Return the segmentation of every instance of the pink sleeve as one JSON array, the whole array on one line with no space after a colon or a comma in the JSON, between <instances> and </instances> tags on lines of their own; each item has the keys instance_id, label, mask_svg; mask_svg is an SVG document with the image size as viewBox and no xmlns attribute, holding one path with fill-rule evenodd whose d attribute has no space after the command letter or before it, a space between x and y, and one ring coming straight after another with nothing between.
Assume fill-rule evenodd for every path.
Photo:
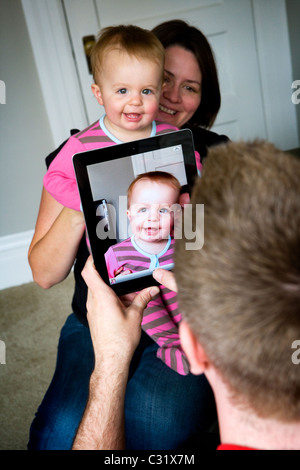
<instances>
[{"instance_id":1,"label":"pink sleeve","mask_svg":"<svg viewBox=\"0 0 300 470\"><path fill-rule=\"evenodd\" d=\"M198 172L201 176L202 169L202 165L199 152L197 151L195 151L196 164Z\"/></svg>"},{"instance_id":2,"label":"pink sleeve","mask_svg":"<svg viewBox=\"0 0 300 470\"><path fill-rule=\"evenodd\" d=\"M113 247L110 247L105 254L105 259L109 278L114 278L115 276L115 274L114 274L119 267L115 254L112 248Z\"/></svg>"},{"instance_id":3,"label":"pink sleeve","mask_svg":"<svg viewBox=\"0 0 300 470\"><path fill-rule=\"evenodd\" d=\"M76 181L72 158L74 154L85 150L81 143L76 138L71 137L49 166L48 170L44 177L43 182L45 188L61 205L80 211L80 198Z\"/></svg>"}]
</instances>

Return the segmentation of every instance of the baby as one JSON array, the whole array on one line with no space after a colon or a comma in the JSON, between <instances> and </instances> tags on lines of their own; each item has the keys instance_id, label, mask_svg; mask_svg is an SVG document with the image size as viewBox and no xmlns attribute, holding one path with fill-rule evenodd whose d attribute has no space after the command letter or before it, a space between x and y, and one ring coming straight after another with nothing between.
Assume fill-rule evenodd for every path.
<instances>
[{"instance_id":1,"label":"baby","mask_svg":"<svg viewBox=\"0 0 300 470\"><path fill-rule=\"evenodd\" d=\"M44 188L59 202L64 206L80 211L80 200L72 160L72 156L77 153L162 134L177 130L176 127L156 121L161 91L163 83L164 63L164 48L160 42L153 33L133 25L120 25L108 27L102 30L91 54L91 59L94 81L91 87L95 98L100 105L104 106L105 112L98 120L79 133L72 136L65 145L51 164L44 178Z\"/></svg>"},{"instance_id":2,"label":"baby","mask_svg":"<svg viewBox=\"0 0 300 470\"><path fill-rule=\"evenodd\" d=\"M131 237L109 248L105 256L109 277L114 278L118 276L173 264L174 240L172 236L174 227L174 219L178 211L180 211L179 200L181 186L178 180L172 175L166 172L155 171L139 175L131 184L128 189L128 206L127 213L132 233ZM176 294L161 285L160 292L148 305L143 315L142 327L147 334L160 346L156 355L170 367L184 376L189 373L188 363L180 345L178 326L182 316L178 310Z\"/></svg>"}]
</instances>

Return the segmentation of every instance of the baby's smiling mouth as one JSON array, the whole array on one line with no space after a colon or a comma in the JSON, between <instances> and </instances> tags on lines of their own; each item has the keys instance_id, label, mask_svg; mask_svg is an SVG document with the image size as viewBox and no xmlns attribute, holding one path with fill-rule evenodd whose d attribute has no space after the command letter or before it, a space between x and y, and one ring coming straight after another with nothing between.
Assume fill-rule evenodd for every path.
<instances>
[{"instance_id":1,"label":"baby's smiling mouth","mask_svg":"<svg viewBox=\"0 0 300 470\"><path fill-rule=\"evenodd\" d=\"M140 118L141 116L141 114L139 113L125 113L125 114L127 118L135 120Z\"/></svg>"},{"instance_id":2,"label":"baby's smiling mouth","mask_svg":"<svg viewBox=\"0 0 300 470\"><path fill-rule=\"evenodd\" d=\"M153 235L159 232L159 228L157 227L145 227L144 229L148 235Z\"/></svg>"}]
</instances>

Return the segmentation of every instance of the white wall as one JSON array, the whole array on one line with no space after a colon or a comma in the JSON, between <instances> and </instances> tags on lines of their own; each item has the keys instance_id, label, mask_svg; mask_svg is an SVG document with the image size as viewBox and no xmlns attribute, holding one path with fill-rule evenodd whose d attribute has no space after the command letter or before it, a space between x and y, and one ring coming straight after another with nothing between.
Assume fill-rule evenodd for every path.
<instances>
[{"instance_id":1,"label":"white wall","mask_svg":"<svg viewBox=\"0 0 300 470\"><path fill-rule=\"evenodd\" d=\"M293 75L293 81L300 80L300 0L286 0L287 15L288 21L290 43L292 63ZM296 106L298 125L299 142L300 140L300 104L294 106Z\"/></svg>"},{"instance_id":2,"label":"white wall","mask_svg":"<svg viewBox=\"0 0 300 470\"><path fill-rule=\"evenodd\" d=\"M31 231L34 227L38 210L42 184L42 179L45 169L44 157L54 148L53 140L45 107L22 7L20 0L0 0L0 78L5 84L6 95L5 104L0 104L0 260L0 289L7 286L29 281L31 277L27 264L27 249Z\"/></svg>"}]
</instances>

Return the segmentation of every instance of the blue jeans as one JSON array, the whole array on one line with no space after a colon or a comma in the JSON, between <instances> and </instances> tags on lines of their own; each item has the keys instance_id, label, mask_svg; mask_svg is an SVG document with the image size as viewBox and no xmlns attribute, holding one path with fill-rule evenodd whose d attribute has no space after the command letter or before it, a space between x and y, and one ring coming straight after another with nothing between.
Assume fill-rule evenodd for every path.
<instances>
[{"instance_id":1,"label":"blue jeans","mask_svg":"<svg viewBox=\"0 0 300 470\"><path fill-rule=\"evenodd\" d=\"M181 376L166 366L161 360L156 358L157 345L143 333L141 342L136 351L131 364L125 402L126 431L127 449L172 450L177 448L197 432L208 428L216 420L216 415L212 390L204 376ZM90 376L94 366L94 355L89 329L80 323L73 313L71 314L62 329L58 349L56 369L51 383L31 425L28 450L70 450L87 402Z\"/></svg>"}]
</instances>

